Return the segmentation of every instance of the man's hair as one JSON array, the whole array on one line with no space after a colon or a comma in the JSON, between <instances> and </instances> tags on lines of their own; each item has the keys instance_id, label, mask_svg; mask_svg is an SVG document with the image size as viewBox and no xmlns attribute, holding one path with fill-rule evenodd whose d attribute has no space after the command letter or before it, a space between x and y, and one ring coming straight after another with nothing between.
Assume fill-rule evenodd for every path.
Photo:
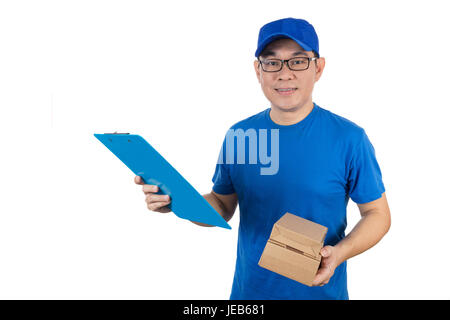
<instances>
[{"instance_id":1,"label":"man's hair","mask_svg":"<svg viewBox=\"0 0 450 320\"><path fill-rule=\"evenodd\" d=\"M258 58L258 59L262 57L263 58L268 56L268 51L267 46L261 53ZM313 56L315 57L319 57L319 56L313 49L312 53L313 51Z\"/></svg>"}]
</instances>

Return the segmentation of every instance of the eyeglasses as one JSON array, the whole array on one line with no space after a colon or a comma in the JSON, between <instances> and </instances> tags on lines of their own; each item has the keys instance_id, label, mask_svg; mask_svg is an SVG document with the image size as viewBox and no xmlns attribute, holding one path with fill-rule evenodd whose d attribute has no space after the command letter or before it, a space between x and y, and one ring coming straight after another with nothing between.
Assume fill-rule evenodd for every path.
<instances>
[{"instance_id":1,"label":"eyeglasses","mask_svg":"<svg viewBox=\"0 0 450 320\"><path fill-rule=\"evenodd\" d=\"M276 72L281 71L285 62L289 69L293 71L302 71L308 69L311 61L318 59L317 57L296 57L289 59L285 60L279 59L267 59L261 60L258 58L259 63L265 72Z\"/></svg>"}]
</instances>

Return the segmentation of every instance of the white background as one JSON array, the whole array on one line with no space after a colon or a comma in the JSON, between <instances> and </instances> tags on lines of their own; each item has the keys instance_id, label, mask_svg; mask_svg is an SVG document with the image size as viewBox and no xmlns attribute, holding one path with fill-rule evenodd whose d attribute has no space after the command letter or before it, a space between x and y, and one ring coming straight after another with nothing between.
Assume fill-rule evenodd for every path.
<instances>
[{"instance_id":1,"label":"white background","mask_svg":"<svg viewBox=\"0 0 450 320\"><path fill-rule=\"evenodd\" d=\"M222 140L227 129L236 122L269 107L254 74L253 63L259 27L270 21L286 17L304 18L314 25L319 36L321 55L326 58L325 71L314 92L314 100L318 105L353 121L365 129L374 147L381 168L392 215L392 228L377 246L348 261L348 286L351 299L450 299L449 256L447 242L450 222L449 197L449 66L450 49L447 34L450 27L444 1L271 1L0 1L0 131L1 135L0 198L0 299L228 299L234 273L239 213L230 222L233 229L203 228L169 214L164 215L148 211L141 188L133 183L134 175L92 135L112 131L138 133L148 140L202 194L211 191L211 180ZM348 207L348 233L360 218L356 204L350 201ZM191 67L178 68L178 59L189 60Z\"/></svg>"}]
</instances>

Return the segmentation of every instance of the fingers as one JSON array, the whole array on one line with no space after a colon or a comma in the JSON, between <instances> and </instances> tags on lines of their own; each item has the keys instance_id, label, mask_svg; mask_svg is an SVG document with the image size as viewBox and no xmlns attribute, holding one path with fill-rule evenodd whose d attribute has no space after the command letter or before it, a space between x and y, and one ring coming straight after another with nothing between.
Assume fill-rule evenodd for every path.
<instances>
[{"instance_id":1,"label":"fingers","mask_svg":"<svg viewBox=\"0 0 450 320\"><path fill-rule=\"evenodd\" d=\"M139 176L135 176L134 181L136 184L140 185L144 185L144 183L141 177Z\"/></svg>"},{"instance_id":2,"label":"fingers","mask_svg":"<svg viewBox=\"0 0 450 320\"><path fill-rule=\"evenodd\" d=\"M156 185L152 185L146 184L145 183L142 178L143 177L137 176L135 176L134 181L135 183L139 185L143 185L144 186L143 189L144 193L152 192L156 192L158 191L158 187Z\"/></svg>"},{"instance_id":3,"label":"fingers","mask_svg":"<svg viewBox=\"0 0 450 320\"><path fill-rule=\"evenodd\" d=\"M163 212L168 212L167 209L170 211L170 209L165 207L169 204L170 204L170 200L169 202L156 202L148 203L147 205L148 209L152 211Z\"/></svg>"},{"instance_id":4,"label":"fingers","mask_svg":"<svg viewBox=\"0 0 450 320\"><path fill-rule=\"evenodd\" d=\"M143 185L142 190L146 196L145 200L147 204L147 208L152 211L160 212L164 213L172 211L168 206L171 202L170 195L155 194L159 191L159 187L157 185L153 185L145 184L141 176L135 176L134 181L137 185Z\"/></svg>"},{"instance_id":5,"label":"fingers","mask_svg":"<svg viewBox=\"0 0 450 320\"><path fill-rule=\"evenodd\" d=\"M329 262L324 263L325 259L322 259L322 261L317 273L313 281L312 286L322 286L328 283L331 278L334 274L335 267Z\"/></svg>"},{"instance_id":6,"label":"fingers","mask_svg":"<svg viewBox=\"0 0 450 320\"><path fill-rule=\"evenodd\" d=\"M323 267L319 269L313 281L312 286L322 286L328 283L331 276L330 275L330 271L328 267Z\"/></svg>"},{"instance_id":7,"label":"fingers","mask_svg":"<svg viewBox=\"0 0 450 320\"><path fill-rule=\"evenodd\" d=\"M146 195L145 201L150 204L150 203L155 202L170 202L170 196L166 195L162 195L150 193Z\"/></svg>"},{"instance_id":8,"label":"fingers","mask_svg":"<svg viewBox=\"0 0 450 320\"><path fill-rule=\"evenodd\" d=\"M143 187L143 192L146 194L150 193L154 193L158 192L159 189L158 186L154 185L145 184L143 180L140 176L135 176L134 181L136 184L144 186Z\"/></svg>"},{"instance_id":9,"label":"fingers","mask_svg":"<svg viewBox=\"0 0 450 320\"><path fill-rule=\"evenodd\" d=\"M142 189L145 194L154 193L158 192L159 188L157 187L159 186L153 185L144 184Z\"/></svg>"},{"instance_id":10,"label":"fingers","mask_svg":"<svg viewBox=\"0 0 450 320\"><path fill-rule=\"evenodd\" d=\"M322 259L320 267L317 273L312 285L315 286L323 286L328 283L331 277L334 273L334 269L332 266L331 260L330 260L333 253L333 247L331 246L325 246L320 250L320 254L322 257Z\"/></svg>"},{"instance_id":11,"label":"fingers","mask_svg":"<svg viewBox=\"0 0 450 320\"><path fill-rule=\"evenodd\" d=\"M152 193L148 193L146 196L145 200L147 204L147 208L152 211L160 212L164 213L172 211L171 210L171 209L167 207L171 202L170 196L166 195L161 195Z\"/></svg>"}]
</instances>

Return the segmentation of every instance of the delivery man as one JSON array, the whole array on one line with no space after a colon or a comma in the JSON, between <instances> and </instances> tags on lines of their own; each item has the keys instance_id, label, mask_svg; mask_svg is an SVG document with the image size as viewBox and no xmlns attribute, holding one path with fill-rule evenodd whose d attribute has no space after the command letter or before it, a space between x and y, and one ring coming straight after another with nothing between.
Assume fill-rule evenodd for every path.
<instances>
[{"instance_id":1,"label":"delivery man","mask_svg":"<svg viewBox=\"0 0 450 320\"><path fill-rule=\"evenodd\" d=\"M375 151L364 129L354 123L319 106L311 100L314 84L321 78L326 60L319 55L318 37L312 25L303 19L286 18L268 23L260 29L254 64L256 75L265 96L270 102L270 108L234 124L227 134L241 132L250 140L251 134L264 132L264 138L271 141L272 157L277 156L277 168L269 174L263 174L260 169L267 166L267 161L240 162L227 155L227 162L224 158L224 149L230 149L230 141L225 138L214 174L212 192L203 196L227 221L231 219L239 202L240 216L236 267L230 299L348 299L346 267L346 260L365 251L373 246L386 234L390 227L390 212L380 169L375 156ZM328 228L324 246L321 250L322 261L311 288L257 265L274 224L286 211L322 225ZM135 183L142 185L148 209L158 212L169 212L170 197L166 195L157 195L157 186L143 184L142 179L136 175ZM346 223L346 208L350 197L358 205L362 218L349 234L345 235ZM268 139L269 134L279 140ZM342 62L351 66L350 60Z\"/></svg>"}]
</instances>

